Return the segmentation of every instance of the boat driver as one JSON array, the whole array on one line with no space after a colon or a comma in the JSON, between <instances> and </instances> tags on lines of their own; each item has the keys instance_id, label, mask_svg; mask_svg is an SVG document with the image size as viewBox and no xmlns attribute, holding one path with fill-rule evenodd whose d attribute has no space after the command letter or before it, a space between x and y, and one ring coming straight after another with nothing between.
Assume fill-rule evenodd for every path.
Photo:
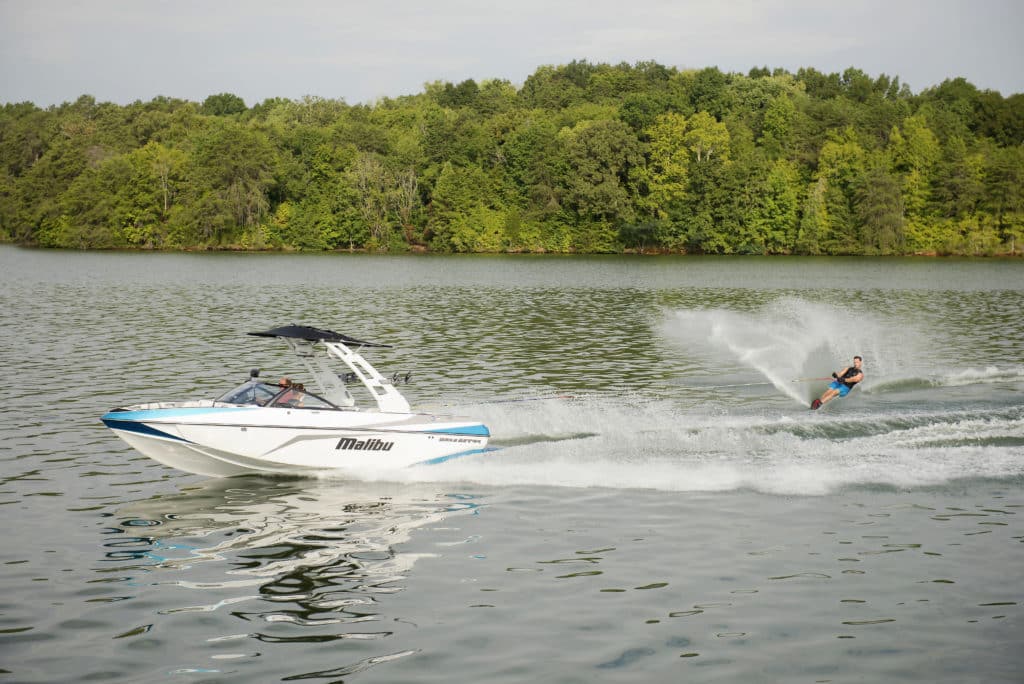
<instances>
[{"instance_id":1,"label":"boat driver","mask_svg":"<svg viewBox=\"0 0 1024 684\"><path fill-rule=\"evenodd\" d=\"M279 381L278 386L285 388L274 403L278 406L300 407L303 402L305 389L302 383L292 383L289 378L285 377Z\"/></svg>"}]
</instances>

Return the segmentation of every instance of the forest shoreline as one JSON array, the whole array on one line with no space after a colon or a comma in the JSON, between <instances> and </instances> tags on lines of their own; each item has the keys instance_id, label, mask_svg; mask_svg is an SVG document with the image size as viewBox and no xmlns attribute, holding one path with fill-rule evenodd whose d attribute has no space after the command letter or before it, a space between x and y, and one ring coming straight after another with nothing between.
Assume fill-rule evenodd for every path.
<instances>
[{"instance_id":1,"label":"forest shoreline","mask_svg":"<svg viewBox=\"0 0 1024 684\"><path fill-rule=\"evenodd\" d=\"M421 93L359 106L310 96L298 101L276 98L251 106L227 92L198 103L162 97L126 105L98 102L90 96L44 110L30 103L0 105L0 240L58 248L205 251L250 251L607 254L922 255L1014 255L1024 243L1024 94L1000 95L955 78L916 94L897 77L869 75L852 67L841 74L756 68L746 75L709 68L687 71L650 62L611 65L575 61L567 65L541 67L519 87L501 80L429 83Z\"/></svg>"},{"instance_id":2,"label":"forest shoreline","mask_svg":"<svg viewBox=\"0 0 1024 684\"><path fill-rule=\"evenodd\" d=\"M373 250L363 247L314 250L274 247L258 249L236 245L216 246L195 246L182 248L122 247L99 248L95 247L80 248L22 244L9 240L0 240L0 244L28 250L112 253L187 254L250 254L271 255L276 254L323 255L432 256L464 256L565 257L620 257L643 258L670 257L688 258L697 257L728 258L764 257L777 258L875 258L898 259L910 258L933 259L1024 259L1024 251L1003 252L976 254L930 251L898 254L821 254L817 255L772 253L768 254L725 254L675 251L660 249L626 249L616 252L551 252L547 251L453 252L433 251L425 247L420 247L397 251Z\"/></svg>"}]
</instances>

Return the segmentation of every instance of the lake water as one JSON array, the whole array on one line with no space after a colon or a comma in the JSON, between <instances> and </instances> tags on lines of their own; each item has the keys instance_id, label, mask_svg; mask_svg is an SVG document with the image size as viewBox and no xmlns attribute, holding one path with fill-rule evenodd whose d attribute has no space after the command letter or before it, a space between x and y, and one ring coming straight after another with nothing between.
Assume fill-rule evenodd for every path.
<instances>
[{"instance_id":1,"label":"lake water","mask_svg":"<svg viewBox=\"0 0 1024 684\"><path fill-rule=\"evenodd\" d=\"M0 553L0 682L923 682L1022 682L1024 673L1024 260L544 257L73 253L0 247L0 349L7 393L0 411L0 506L6 535ZM244 333L292 323L315 325L395 346L369 355L385 374L412 371L406 394L415 407L453 409L488 422L497 451L440 465L358 477L208 479L165 468L130 449L98 421L108 408L142 401L215 397L260 366L267 375L302 373L276 344ZM828 375L858 354L865 359L866 381L848 397L813 413L806 405L820 387L801 378Z\"/></svg>"}]
</instances>

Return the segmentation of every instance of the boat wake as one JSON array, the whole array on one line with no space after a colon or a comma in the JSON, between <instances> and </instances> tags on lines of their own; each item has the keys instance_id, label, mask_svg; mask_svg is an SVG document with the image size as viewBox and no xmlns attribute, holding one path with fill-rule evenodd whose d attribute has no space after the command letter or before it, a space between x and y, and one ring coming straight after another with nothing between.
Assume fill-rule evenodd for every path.
<instances>
[{"instance_id":1,"label":"boat wake","mask_svg":"<svg viewBox=\"0 0 1024 684\"><path fill-rule=\"evenodd\" d=\"M1024 478L1024 411L1019 400L1024 374L1024 366L954 368L935 358L936 339L907 323L886 321L866 305L859 308L811 302L790 296L747 311L704 309L667 312L660 328L668 347L665 383L638 395L618 390L554 395L535 399L502 399L459 406L492 427L495 451L426 468L412 468L397 472L359 470L360 479L411 482L466 482L498 486L602 487L678 491L724 491L747 489L786 495L820 495L850 487L931 488L965 480ZM825 382L793 382L804 377L826 375L856 354L864 356L868 379L850 397L816 412L807 411L810 398L821 392ZM939 364L935 373L921 364Z\"/></svg>"},{"instance_id":2,"label":"boat wake","mask_svg":"<svg viewBox=\"0 0 1024 684\"><path fill-rule=\"evenodd\" d=\"M939 373L932 376L898 377L885 377L865 384L864 392L877 394L887 392L910 391L921 389L952 387L967 387L975 385L990 385L1024 383L1024 367L999 368L994 366L989 366L983 369L970 368L952 372Z\"/></svg>"},{"instance_id":3,"label":"boat wake","mask_svg":"<svg viewBox=\"0 0 1024 684\"><path fill-rule=\"evenodd\" d=\"M965 479L1024 479L1024 407L880 411L868 407L827 413L768 411L739 414L695 409L683 410L673 401L625 403L597 396L564 401L537 402L479 411L502 437L498 450L483 458L464 459L429 468L409 469L396 473L364 473L364 477L411 482L464 482L496 486L548 486L687 491L725 491L747 489L782 495L822 495L852 487L916 488L948 485ZM576 432L565 432L566 425L576 426Z\"/></svg>"}]
</instances>

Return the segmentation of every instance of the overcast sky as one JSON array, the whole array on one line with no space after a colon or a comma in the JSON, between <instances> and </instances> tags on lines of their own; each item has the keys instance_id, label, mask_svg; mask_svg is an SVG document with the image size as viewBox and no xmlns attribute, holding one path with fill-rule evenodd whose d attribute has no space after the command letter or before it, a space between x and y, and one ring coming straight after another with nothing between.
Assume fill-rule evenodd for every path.
<instances>
[{"instance_id":1,"label":"overcast sky","mask_svg":"<svg viewBox=\"0 0 1024 684\"><path fill-rule=\"evenodd\" d=\"M716 67L745 74L754 66L782 67L794 72L803 65L837 73L853 65L871 75L896 75L915 92L960 75L980 88L998 90L1004 95L1024 92L1024 0L509 0L501 4L484 0L0 0L0 103L30 101L43 107L77 99L82 94L121 104L162 95L202 102L208 95L227 92L239 95L250 106L270 97L300 98L308 94L354 103L421 92L425 82L506 79L518 86L539 66L565 64L575 59L611 63L649 61L680 68Z\"/></svg>"}]
</instances>

